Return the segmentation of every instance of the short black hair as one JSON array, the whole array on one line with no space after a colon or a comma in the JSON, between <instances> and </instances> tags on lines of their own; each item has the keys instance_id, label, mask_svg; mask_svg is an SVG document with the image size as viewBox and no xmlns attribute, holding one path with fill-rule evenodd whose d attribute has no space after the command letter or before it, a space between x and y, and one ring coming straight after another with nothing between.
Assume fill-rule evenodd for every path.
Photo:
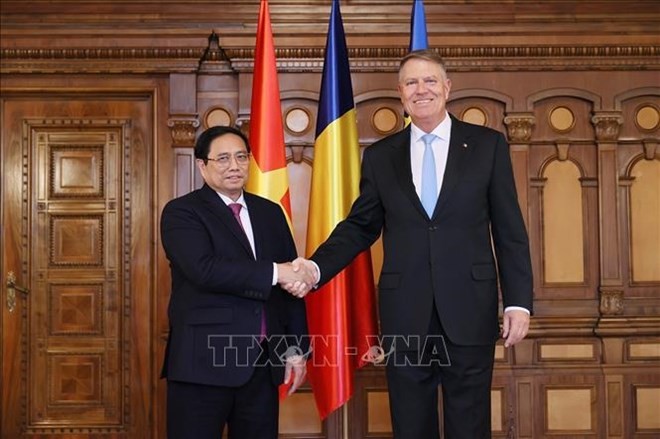
<instances>
[{"instance_id":1,"label":"short black hair","mask_svg":"<svg viewBox=\"0 0 660 439\"><path fill-rule=\"evenodd\" d=\"M197 139L194 149L194 154L196 159L202 159L206 165L210 147L212 141L219 137L229 134L233 134L238 136L245 142L248 154L250 151L250 145L247 137L240 129L230 126L213 126L202 132Z\"/></svg>"}]
</instances>

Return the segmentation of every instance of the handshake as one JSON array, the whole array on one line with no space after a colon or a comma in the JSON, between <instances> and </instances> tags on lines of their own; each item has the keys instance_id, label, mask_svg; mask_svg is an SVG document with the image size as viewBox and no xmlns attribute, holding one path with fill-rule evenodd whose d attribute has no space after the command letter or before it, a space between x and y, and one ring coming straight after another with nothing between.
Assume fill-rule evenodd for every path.
<instances>
[{"instance_id":1,"label":"handshake","mask_svg":"<svg viewBox=\"0 0 660 439\"><path fill-rule=\"evenodd\" d=\"M278 270L278 277L277 282L283 288L295 297L302 298L319 282L320 274L317 266L309 260L300 257L291 262L277 264Z\"/></svg>"}]
</instances>

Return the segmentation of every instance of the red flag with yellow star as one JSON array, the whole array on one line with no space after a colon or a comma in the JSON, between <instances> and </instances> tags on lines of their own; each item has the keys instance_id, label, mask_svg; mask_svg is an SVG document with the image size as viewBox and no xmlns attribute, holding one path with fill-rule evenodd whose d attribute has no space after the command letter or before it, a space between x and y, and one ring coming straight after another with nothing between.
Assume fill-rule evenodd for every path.
<instances>
[{"instance_id":1,"label":"red flag with yellow star","mask_svg":"<svg viewBox=\"0 0 660 439\"><path fill-rule=\"evenodd\" d=\"M249 179L246 187L247 191L257 194L277 203L283 208L290 228L292 228L288 178L287 171L278 79L277 74L275 52L269 13L268 1L262 0L260 8L257 33L251 105L250 126L250 133L249 137L252 155L249 171Z\"/></svg>"}]
</instances>

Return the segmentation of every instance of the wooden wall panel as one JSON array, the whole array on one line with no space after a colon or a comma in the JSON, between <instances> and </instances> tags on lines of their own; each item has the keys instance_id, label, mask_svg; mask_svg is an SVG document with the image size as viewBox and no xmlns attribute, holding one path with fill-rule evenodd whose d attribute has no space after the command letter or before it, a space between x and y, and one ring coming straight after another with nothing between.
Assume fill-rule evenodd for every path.
<instances>
[{"instance_id":1,"label":"wooden wall panel","mask_svg":"<svg viewBox=\"0 0 660 439\"><path fill-rule=\"evenodd\" d=\"M563 161L553 161L545 168L543 176L545 182L542 207L543 219L543 282L547 284L583 284L585 279L585 251L583 215L583 204L580 181L580 172L573 162L565 160Z\"/></svg>"},{"instance_id":2,"label":"wooden wall panel","mask_svg":"<svg viewBox=\"0 0 660 439\"><path fill-rule=\"evenodd\" d=\"M4 285L11 269L44 300L18 297L16 312L9 314L2 292L2 431L22 432L38 413L7 405L17 395L5 378L19 377L28 346L19 341L28 331L28 313L41 313L39 344L61 339L62 351L34 357L38 387L22 384L21 391L39 405L47 400L130 407L126 427L117 427L118 412L92 410L85 413L102 428L77 431L80 437L164 437L165 384L158 377L168 330L169 269L158 239L159 214L167 201L202 185L191 150L197 133L212 124L234 124L249 132L254 42L259 1L113 2L79 1L73 14L70 2L4 0L0 14L0 65L3 112L0 161L6 172L0 189L2 238L1 279ZM520 205L529 231L534 273L535 312L529 338L510 350L497 345L493 395L493 437L652 437L660 434L655 416L660 377L660 284L657 223L660 216L657 185L660 166L659 9L655 0L616 2L602 0L526 2L453 2L425 1L430 44L445 57L452 83L448 107L455 116L505 132L509 141ZM299 253L306 254L306 231L319 88L330 2L270 0L277 58L296 245ZM396 88L398 59L406 53L409 35L410 0L354 0L341 2L348 43L361 150L403 124ZM384 374L381 367L369 367L358 372L353 400L322 424L316 416L309 388L283 403L281 421L283 436L341 438L390 437ZM22 200L12 192L31 163L22 155L23 121L8 116L8 103L25 100L30 118L72 120L68 128L41 127L40 134L74 133L96 139L104 133L84 121L130 120L133 149L139 156L129 169L118 167L104 142L64 142L38 157L32 191L45 205ZM130 377L130 399L102 390L116 385L121 375ZM371 251L376 282L383 250L378 242ZM32 260L27 249L34 243L54 249ZM130 271L136 282L105 278L120 270ZM65 352L65 344L84 339L85 351ZM125 352L121 331L133 336L134 349ZM61 425L76 426L76 418L60 411ZM49 273L59 270L70 275L50 283ZM131 230L122 229L130 210ZM128 192L131 206L120 206ZM97 340L109 334L107 347ZM123 250L130 236L131 251ZM555 270L548 280L547 266Z\"/></svg>"},{"instance_id":3,"label":"wooden wall panel","mask_svg":"<svg viewBox=\"0 0 660 439\"><path fill-rule=\"evenodd\" d=\"M660 246L660 231L658 225L660 221L660 196L658 192L660 185L660 162L655 160L640 160L632 167L630 176L633 180L630 189L630 240L629 253L631 257L631 279L633 283L656 283L660 281L660 266L657 262L658 250Z\"/></svg>"}]
</instances>

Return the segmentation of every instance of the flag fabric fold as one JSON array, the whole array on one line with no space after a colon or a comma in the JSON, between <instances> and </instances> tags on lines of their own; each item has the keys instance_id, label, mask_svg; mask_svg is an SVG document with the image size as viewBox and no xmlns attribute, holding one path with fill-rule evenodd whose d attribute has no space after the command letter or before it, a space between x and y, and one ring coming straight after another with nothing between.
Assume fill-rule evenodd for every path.
<instances>
[{"instance_id":1,"label":"flag fabric fold","mask_svg":"<svg viewBox=\"0 0 660 439\"><path fill-rule=\"evenodd\" d=\"M308 256L330 235L336 224L346 217L359 192L360 160L356 113L354 105L347 47L339 5L337 0L332 3L325 53L317 120L306 249ZM313 345L312 361L308 361L308 374L319 413L322 419L348 401L353 393L353 381L355 370L365 364L370 345L377 335L374 288L370 251L361 254L347 267L318 291L306 296L308 323Z\"/></svg>"},{"instance_id":2,"label":"flag fabric fold","mask_svg":"<svg viewBox=\"0 0 660 439\"><path fill-rule=\"evenodd\" d=\"M290 227L292 230L291 210L282 118L274 44L270 20L269 9L267 0L262 0L260 6L256 41L254 71L252 89L249 138L251 147L251 160L249 168L249 176L246 190L271 200L279 204L283 209Z\"/></svg>"}]
</instances>

